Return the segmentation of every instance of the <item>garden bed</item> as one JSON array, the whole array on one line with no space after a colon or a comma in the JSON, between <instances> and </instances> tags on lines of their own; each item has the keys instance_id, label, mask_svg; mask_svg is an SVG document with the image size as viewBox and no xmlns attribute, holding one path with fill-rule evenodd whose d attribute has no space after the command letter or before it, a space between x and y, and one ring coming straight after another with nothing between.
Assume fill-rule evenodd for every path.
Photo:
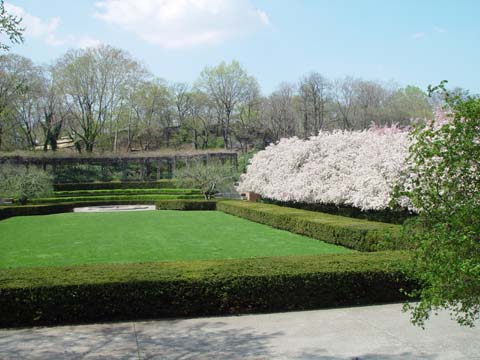
<instances>
[{"instance_id":1,"label":"garden bed","mask_svg":"<svg viewBox=\"0 0 480 360\"><path fill-rule=\"evenodd\" d=\"M2 241L3 265L0 269L0 327L61 324L181 316L191 316L308 309L339 306L360 305L404 300L406 295L400 289L408 290L417 284L406 278L402 270L410 255L401 251L361 253L300 236L295 233L360 250L376 250L383 241L400 235L400 226L270 205L237 201L172 200L148 201L142 203L154 203L157 209L194 210L218 210L291 232L281 231L214 211L186 213L170 212L147 212L134 215L156 214L150 221L134 219L127 213L118 214L129 218L116 221L104 219L93 227L79 221L76 225L64 220L74 216L106 214L64 214L42 217L23 217L0 222L2 240L9 233L1 228L12 221L47 221L48 232L25 224L18 224L9 230L13 240L8 246ZM7 207L0 208L0 218L22 215L69 212L76 206L102 204L98 201ZM157 214L174 232L165 232L162 242L158 242L159 224ZM290 239L297 237L292 246L280 238L272 240L271 231L287 234ZM203 235L206 242L192 250L192 240ZM112 232L118 224L131 226L129 232ZM72 241L71 234L76 226L83 237ZM55 238L53 231L63 225L67 231ZM21 241L30 241L23 254L31 259L22 258ZM19 228L30 231L22 240L18 235ZM104 204L128 204L130 201L109 201ZM109 239L100 236L101 230L111 234ZM147 242L138 241L147 233ZM199 213L209 217L200 220ZM156 256L163 250L164 257Z\"/></svg>"}]
</instances>

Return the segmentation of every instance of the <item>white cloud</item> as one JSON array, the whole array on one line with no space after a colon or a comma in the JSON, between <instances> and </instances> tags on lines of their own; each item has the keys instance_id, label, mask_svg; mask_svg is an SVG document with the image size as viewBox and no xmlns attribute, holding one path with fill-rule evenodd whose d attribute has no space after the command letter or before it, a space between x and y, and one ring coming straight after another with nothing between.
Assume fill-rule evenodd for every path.
<instances>
[{"instance_id":1,"label":"white cloud","mask_svg":"<svg viewBox=\"0 0 480 360\"><path fill-rule=\"evenodd\" d=\"M159 45L166 48L186 48L199 45L214 44L222 43L228 39L244 34L254 32L270 24L266 13L253 7L249 0L104 0L96 3L98 10L96 17L110 24L116 25L135 34L141 39L150 43Z\"/></svg>"},{"instance_id":2,"label":"white cloud","mask_svg":"<svg viewBox=\"0 0 480 360\"><path fill-rule=\"evenodd\" d=\"M438 33L446 33L448 32L447 29L439 27L434 27L434 31Z\"/></svg>"},{"instance_id":3,"label":"white cloud","mask_svg":"<svg viewBox=\"0 0 480 360\"><path fill-rule=\"evenodd\" d=\"M411 36L415 39L418 39L423 38L427 35L423 32L418 32L414 34Z\"/></svg>"},{"instance_id":4,"label":"white cloud","mask_svg":"<svg viewBox=\"0 0 480 360\"><path fill-rule=\"evenodd\" d=\"M82 49L89 48L93 48L98 47L103 44L102 43L101 41L95 38L93 38L89 36L83 36L85 37L81 37L77 40L77 44L79 48L84 48Z\"/></svg>"},{"instance_id":5,"label":"white cloud","mask_svg":"<svg viewBox=\"0 0 480 360\"><path fill-rule=\"evenodd\" d=\"M31 37L41 39L48 45L57 46L64 45L65 41L58 38L56 33L60 23L60 17L53 17L43 21L42 19L29 13L23 8L9 3L5 3L5 8L9 13L22 18L21 26L25 28L24 34L26 38Z\"/></svg>"},{"instance_id":6,"label":"white cloud","mask_svg":"<svg viewBox=\"0 0 480 360\"><path fill-rule=\"evenodd\" d=\"M25 28L24 36L27 38L34 38L44 42L46 45L53 46L70 46L82 48L93 47L97 47L101 45L101 41L92 37L88 36L66 35L61 37L58 35L58 31L61 21L59 17L54 17L44 20L28 12L23 8L9 3L5 3L5 7L8 12L18 17L22 18L21 26Z\"/></svg>"}]
</instances>

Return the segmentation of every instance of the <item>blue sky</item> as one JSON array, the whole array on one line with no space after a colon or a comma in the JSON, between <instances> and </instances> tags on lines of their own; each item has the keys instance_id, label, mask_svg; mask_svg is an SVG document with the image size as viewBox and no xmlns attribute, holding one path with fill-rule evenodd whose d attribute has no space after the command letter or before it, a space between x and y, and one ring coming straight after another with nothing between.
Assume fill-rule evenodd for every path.
<instances>
[{"instance_id":1,"label":"blue sky","mask_svg":"<svg viewBox=\"0 0 480 360\"><path fill-rule=\"evenodd\" d=\"M350 75L366 79L396 82L401 85L414 84L426 90L427 84L435 84L446 78L451 86L461 86L475 93L480 92L479 49L480 27L476 16L480 13L480 1L406 0L401 1L339 0L137 0L7 0L7 8L24 17L27 29L25 44L13 47L11 51L31 58L36 62L48 64L72 47L95 46L102 42L126 50L143 63L156 75L170 81L193 82L205 66L236 59L258 80L264 93L269 93L283 81L295 82L305 73L316 71L331 79Z\"/></svg>"}]
</instances>

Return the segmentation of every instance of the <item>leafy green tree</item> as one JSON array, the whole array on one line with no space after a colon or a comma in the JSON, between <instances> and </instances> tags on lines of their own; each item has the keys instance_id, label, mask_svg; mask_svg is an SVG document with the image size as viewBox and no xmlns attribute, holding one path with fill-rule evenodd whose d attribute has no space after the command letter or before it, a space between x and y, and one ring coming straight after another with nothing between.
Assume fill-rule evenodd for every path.
<instances>
[{"instance_id":1,"label":"leafy green tree","mask_svg":"<svg viewBox=\"0 0 480 360\"><path fill-rule=\"evenodd\" d=\"M217 67L206 67L201 73L197 82L197 88L207 94L210 98L212 103L215 107L222 130L225 149L232 148L230 130L231 124L237 114L239 107L247 101L252 93L258 92L258 84L255 78L249 75L241 66L237 61L233 61L229 64L222 62Z\"/></svg>"},{"instance_id":2,"label":"leafy green tree","mask_svg":"<svg viewBox=\"0 0 480 360\"><path fill-rule=\"evenodd\" d=\"M0 0L0 35L7 36L11 43L16 44L23 43L24 40L22 35L25 29L21 27L22 18L9 14L5 8L4 4L4 0ZM10 51L10 46L4 43L0 43L0 50L6 51Z\"/></svg>"},{"instance_id":3,"label":"leafy green tree","mask_svg":"<svg viewBox=\"0 0 480 360\"><path fill-rule=\"evenodd\" d=\"M233 167L227 164L223 164L219 162L203 162L198 160L194 160L186 164L186 166L175 171L174 174L174 178L180 181L183 187L200 189L204 195L206 200L212 199L216 194L222 191L228 191L234 189L234 183L237 179L238 175Z\"/></svg>"},{"instance_id":4,"label":"leafy green tree","mask_svg":"<svg viewBox=\"0 0 480 360\"><path fill-rule=\"evenodd\" d=\"M389 121L390 124L395 123L402 125L409 125L412 120L415 121L428 119L432 119L433 117L432 109L429 103L429 98L427 94L419 88L414 86L405 86L407 87L395 91L387 103L385 109L381 112L381 116Z\"/></svg>"},{"instance_id":5,"label":"leafy green tree","mask_svg":"<svg viewBox=\"0 0 480 360\"><path fill-rule=\"evenodd\" d=\"M448 309L456 320L463 325L473 326L480 313L480 97L452 95L447 92L443 82L438 86L430 89L430 92L440 90L444 93L447 114L444 118L417 128L412 134L414 142L411 148L409 179L405 193L419 212L419 216L412 232L411 243L414 255L410 270L414 276L420 280L422 286L410 295L421 300L405 308L412 310L412 322L422 326L433 310Z\"/></svg>"},{"instance_id":6,"label":"leafy green tree","mask_svg":"<svg viewBox=\"0 0 480 360\"><path fill-rule=\"evenodd\" d=\"M12 198L22 204L26 204L29 199L51 195L53 189L51 176L46 172L37 168L16 167L9 165L2 165L0 172L0 177L2 180L0 183L0 197L8 198Z\"/></svg>"},{"instance_id":7,"label":"leafy green tree","mask_svg":"<svg viewBox=\"0 0 480 360\"><path fill-rule=\"evenodd\" d=\"M58 82L59 90L64 94L64 101L69 107L72 119L70 123L70 130L73 138L80 139L86 152L92 152L98 139L104 132L108 124L112 124L112 131L115 139L119 130L118 115L127 98L128 93L135 83L141 80L144 74L143 67L137 62L126 51L103 45L97 48L71 50L58 60L53 69L53 75Z\"/></svg>"}]
</instances>

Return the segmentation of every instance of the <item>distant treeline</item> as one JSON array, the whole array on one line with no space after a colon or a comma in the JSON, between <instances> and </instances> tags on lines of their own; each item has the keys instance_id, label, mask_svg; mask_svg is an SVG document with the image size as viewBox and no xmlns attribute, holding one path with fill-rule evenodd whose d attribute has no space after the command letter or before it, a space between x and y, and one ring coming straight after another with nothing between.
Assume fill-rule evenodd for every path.
<instances>
[{"instance_id":1,"label":"distant treeline","mask_svg":"<svg viewBox=\"0 0 480 360\"><path fill-rule=\"evenodd\" d=\"M251 76L235 61L205 68L193 84L167 82L156 77L125 51L108 46L95 48L71 50L49 66L40 66L25 57L13 54L0 56L0 151L40 149L53 149L68 146L80 152L105 151L149 151L167 147L203 149L223 147L229 149L259 149L284 137L297 136L307 138L322 129L364 129L375 123L380 125L397 123L401 125L430 118L438 99L430 99L421 89L411 86L402 88L392 83L384 83L348 77L332 81L316 72L308 73L296 83L282 83L272 94L262 94L257 80Z\"/></svg>"}]
</instances>

